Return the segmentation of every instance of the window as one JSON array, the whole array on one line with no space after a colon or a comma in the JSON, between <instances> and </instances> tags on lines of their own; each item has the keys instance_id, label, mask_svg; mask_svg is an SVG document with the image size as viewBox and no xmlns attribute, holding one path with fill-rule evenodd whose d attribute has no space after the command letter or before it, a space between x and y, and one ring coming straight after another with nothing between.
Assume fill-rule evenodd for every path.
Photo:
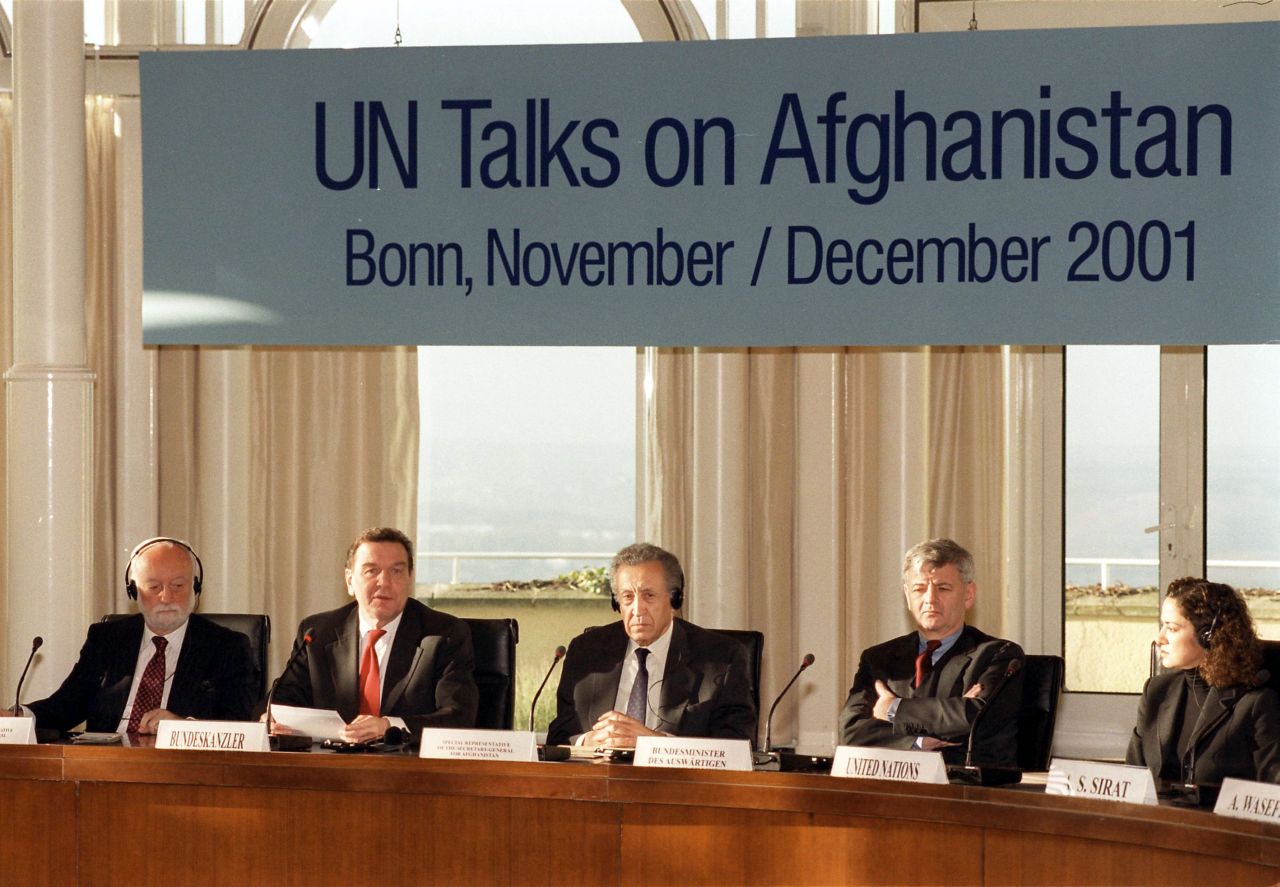
<instances>
[{"instance_id":1,"label":"window","mask_svg":"<svg viewBox=\"0 0 1280 887\"><path fill-rule=\"evenodd\" d=\"M418 547L420 551L419 583L471 583L548 578L592 563L597 565L635 537L635 350L630 348L430 347L419 349L421 419Z\"/></svg>"},{"instance_id":2,"label":"window","mask_svg":"<svg viewBox=\"0 0 1280 887\"><path fill-rule=\"evenodd\" d=\"M1159 540L1154 530L1160 511L1160 424L1159 407L1160 351L1156 346L1074 346L1067 348L1065 404L1065 574L1064 653L1067 664L1067 690L1091 692L1138 692L1148 672L1148 646L1159 611Z\"/></svg>"},{"instance_id":3,"label":"window","mask_svg":"<svg viewBox=\"0 0 1280 887\"><path fill-rule=\"evenodd\" d=\"M1211 346L1208 350L1206 376L1206 483L1205 510L1207 577L1230 584L1245 594L1261 636L1280 640L1280 410L1280 345L1234 346Z\"/></svg>"},{"instance_id":4,"label":"window","mask_svg":"<svg viewBox=\"0 0 1280 887\"><path fill-rule=\"evenodd\" d=\"M1170 580L1185 575L1204 575L1243 591L1263 637L1280 638L1280 418L1273 406L1280 398L1280 345L1231 345L1204 349L1116 346L1067 348L1065 497L1066 537L1065 644L1068 691L1137 693L1150 669L1149 644L1154 639L1161 595Z\"/></svg>"}]
</instances>

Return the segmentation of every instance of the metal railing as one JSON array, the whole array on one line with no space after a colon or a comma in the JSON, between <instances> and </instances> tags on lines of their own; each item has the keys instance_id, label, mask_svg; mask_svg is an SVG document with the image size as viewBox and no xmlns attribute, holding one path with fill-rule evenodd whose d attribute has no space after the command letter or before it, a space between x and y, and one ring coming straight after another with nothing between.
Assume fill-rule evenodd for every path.
<instances>
[{"instance_id":1,"label":"metal railing","mask_svg":"<svg viewBox=\"0 0 1280 887\"><path fill-rule=\"evenodd\" d=\"M429 553L419 553L419 560L436 561L447 560L450 564L450 584L457 584L461 582L461 563L465 560L495 560L542 561L563 560L579 562L602 561L607 564L614 556L616 552L474 552L458 552L434 551Z\"/></svg>"},{"instance_id":2,"label":"metal railing","mask_svg":"<svg viewBox=\"0 0 1280 887\"><path fill-rule=\"evenodd\" d=\"M1112 567L1131 566L1159 568L1158 558L1102 558L1068 557L1064 559L1066 566L1091 565L1099 567L1100 587L1105 589L1111 586L1110 578ZM1206 569L1222 568L1267 569L1280 570L1280 561L1254 560L1211 560L1206 561Z\"/></svg>"},{"instance_id":3,"label":"metal railing","mask_svg":"<svg viewBox=\"0 0 1280 887\"><path fill-rule=\"evenodd\" d=\"M463 561L478 560L552 561L556 560L609 563L615 552L541 552L481 551L460 552L454 551L434 551L429 553L419 553L419 559L430 561L448 561L450 565L450 582L455 585L461 581L461 565ZM1064 559L1067 566L1098 566L1101 588L1110 587L1112 567L1158 567L1159 561L1155 558L1079 557L1068 557ZM1208 569L1221 568L1266 569L1280 570L1280 561L1256 560L1209 560L1206 564Z\"/></svg>"}]
</instances>

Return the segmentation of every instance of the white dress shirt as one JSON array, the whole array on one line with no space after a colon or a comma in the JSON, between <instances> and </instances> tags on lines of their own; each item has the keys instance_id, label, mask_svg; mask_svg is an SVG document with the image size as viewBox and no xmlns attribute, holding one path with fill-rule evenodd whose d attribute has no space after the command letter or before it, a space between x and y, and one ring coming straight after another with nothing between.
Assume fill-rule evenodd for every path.
<instances>
[{"instance_id":1,"label":"white dress shirt","mask_svg":"<svg viewBox=\"0 0 1280 887\"><path fill-rule=\"evenodd\" d=\"M130 691L116 732L123 733L127 731L130 718L143 673L147 665L155 654L156 648L152 640L157 635L144 625L144 631L136 662ZM160 708L167 709L174 675L189 622L185 620L182 625L164 636L166 640L164 679Z\"/></svg>"}]
</instances>

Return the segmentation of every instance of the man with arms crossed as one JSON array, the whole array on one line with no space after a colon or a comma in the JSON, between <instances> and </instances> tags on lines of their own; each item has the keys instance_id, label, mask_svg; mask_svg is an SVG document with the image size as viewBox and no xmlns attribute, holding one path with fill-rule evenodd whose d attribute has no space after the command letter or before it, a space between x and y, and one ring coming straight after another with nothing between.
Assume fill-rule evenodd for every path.
<instances>
[{"instance_id":1,"label":"man with arms crossed","mask_svg":"<svg viewBox=\"0 0 1280 887\"><path fill-rule=\"evenodd\" d=\"M126 593L138 601L139 614L90 626L78 660L69 676L51 697L28 705L38 728L66 731L85 721L87 731L154 734L160 721L187 717L220 720L248 720L257 700L248 638L240 633L220 626L192 613L202 589L203 574L194 551L182 541L160 536L137 545L125 573Z\"/></svg>"},{"instance_id":2,"label":"man with arms crossed","mask_svg":"<svg viewBox=\"0 0 1280 887\"><path fill-rule=\"evenodd\" d=\"M306 617L301 623L290 666L281 678L272 702L337 711L347 724L342 735L346 741L360 742L380 739L392 725L408 731L416 740L424 727L470 728L475 724L478 693L473 677L474 657L469 628L460 619L432 609L410 597L414 584L414 558L412 541L397 529L378 527L365 530L350 544L344 573L347 592L354 600L340 608ZM313 639L308 646L302 640L309 629Z\"/></svg>"},{"instance_id":3,"label":"man with arms crossed","mask_svg":"<svg viewBox=\"0 0 1280 887\"><path fill-rule=\"evenodd\" d=\"M851 691L839 717L839 742L843 745L940 750L948 763L964 763L971 726L1004 679L1012 661L1024 659L1021 647L965 625L965 614L974 604L976 589L972 555L951 539L936 539L913 546L904 558L904 595L919 630L863 651ZM974 763L1016 767L1017 716L1022 694L1022 675L1020 670L1009 679L983 720L974 743Z\"/></svg>"},{"instance_id":4,"label":"man with arms crossed","mask_svg":"<svg viewBox=\"0 0 1280 887\"><path fill-rule=\"evenodd\" d=\"M644 543L623 548L612 561L610 575L614 609L621 613L621 621L588 629L570 643L557 693L557 714L548 731L547 743L632 748L638 736L670 735L754 740L757 714L750 694L746 651L736 640L674 617L683 602L684 574L675 556L656 546Z\"/></svg>"}]
</instances>

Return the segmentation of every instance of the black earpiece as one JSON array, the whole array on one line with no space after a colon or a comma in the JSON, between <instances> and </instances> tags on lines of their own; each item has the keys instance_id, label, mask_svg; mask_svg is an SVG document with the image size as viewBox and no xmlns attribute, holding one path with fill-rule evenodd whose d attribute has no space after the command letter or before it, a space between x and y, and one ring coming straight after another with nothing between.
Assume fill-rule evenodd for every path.
<instances>
[{"instance_id":1,"label":"black earpiece","mask_svg":"<svg viewBox=\"0 0 1280 887\"><path fill-rule=\"evenodd\" d=\"M181 540L170 537L155 537L140 544L134 551L126 567L125 576L125 588L127 596L132 600L137 600L138 596L137 586L131 575L132 564L139 554L148 548L161 543L168 543L176 545L187 551L191 556L196 566L196 572L193 578L193 590L195 595L199 596L202 590L203 574L203 567L199 557L189 545Z\"/></svg>"},{"instance_id":2,"label":"black earpiece","mask_svg":"<svg viewBox=\"0 0 1280 887\"><path fill-rule=\"evenodd\" d=\"M1208 651L1211 647L1213 633L1216 628L1216 624L1219 618L1220 611L1215 611L1210 625L1206 628L1202 629L1197 632L1197 639L1201 647Z\"/></svg>"}]
</instances>

